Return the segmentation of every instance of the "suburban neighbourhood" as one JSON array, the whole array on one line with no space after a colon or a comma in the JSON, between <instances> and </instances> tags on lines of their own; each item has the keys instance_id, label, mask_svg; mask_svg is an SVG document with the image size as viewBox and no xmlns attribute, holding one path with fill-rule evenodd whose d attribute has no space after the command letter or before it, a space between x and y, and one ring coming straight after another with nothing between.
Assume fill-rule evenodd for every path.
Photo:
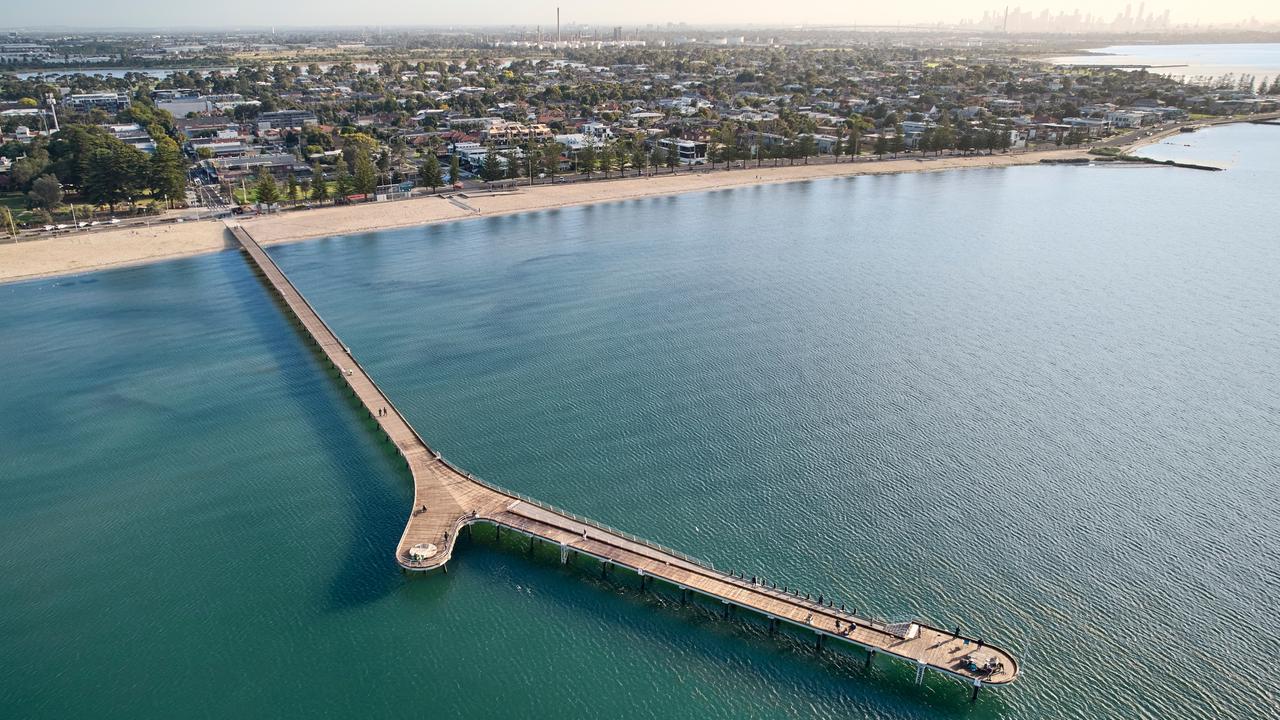
<instances>
[{"instance_id":1,"label":"suburban neighbourhood","mask_svg":"<svg viewBox=\"0 0 1280 720\"><path fill-rule=\"evenodd\" d=\"M1053 46L999 37L780 31L771 36L577 29L506 34L400 34L388 37L242 35L115 37L9 37L0 46L0 218L7 234L60 232L135 216L185 218L398 199L417 193L600 179L642 173L818 162L859 162L912 155L1004 153L1078 146L1146 128L1202 118L1273 111L1280 103L1280 77L1223 76L1180 81L1145 70L1056 65Z\"/></svg>"}]
</instances>

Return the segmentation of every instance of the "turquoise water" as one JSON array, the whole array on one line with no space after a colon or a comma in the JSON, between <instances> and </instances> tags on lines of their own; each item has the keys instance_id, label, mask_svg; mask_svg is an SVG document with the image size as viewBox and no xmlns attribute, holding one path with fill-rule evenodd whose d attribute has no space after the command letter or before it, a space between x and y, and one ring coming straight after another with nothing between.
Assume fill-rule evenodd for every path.
<instances>
[{"instance_id":1,"label":"turquoise water","mask_svg":"<svg viewBox=\"0 0 1280 720\"><path fill-rule=\"evenodd\" d=\"M1234 157L1228 173L1145 167L1032 167L842 179L661 198L320 240L270 250L426 438L461 465L488 479L731 567L823 593L890 618L916 614L999 641L1024 659L1025 676L968 704L965 688L935 675L916 688L912 669L883 660L864 672L858 656L815 657L806 638L768 639L762 622L719 622L712 608L681 608L673 595L639 595L623 573L604 581L590 564L561 569L554 551L495 544L486 532L462 544L448 575L406 580L391 557L412 497L407 478L237 254L228 253L68 278L0 286L0 363L9 381L0 399L0 717L20 717L470 717L1263 718L1276 716L1280 523L1280 254L1271 219L1280 179L1280 130L1232 126L1148 149L1187 160Z\"/></svg>"}]
</instances>

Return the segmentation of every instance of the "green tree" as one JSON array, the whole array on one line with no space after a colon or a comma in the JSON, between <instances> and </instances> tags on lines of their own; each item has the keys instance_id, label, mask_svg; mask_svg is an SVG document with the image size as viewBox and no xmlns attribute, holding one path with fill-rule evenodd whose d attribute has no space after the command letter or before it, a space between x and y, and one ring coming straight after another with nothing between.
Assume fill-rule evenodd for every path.
<instances>
[{"instance_id":1,"label":"green tree","mask_svg":"<svg viewBox=\"0 0 1280 720\"><path fill-rule=\"evenodd\" d=\"M638 143L632 148L631 157L631 162L637 173L642 174L647 167L649 158L642 145Z\"/></svg>"},{"instance_id":2,"label":"green tree","mask_svg":"<svg viewBox=\"0 0 1280 720\"><path fill-rule=\"evenodd\" d=\"M91 202L98 205L107 205L113 214L117 204L127 201L132 203L139 193L147 176L148 160L144 153L113 138L90 152L86 161L82 186L82 195Z\"/></svg>"},{"instance_id":3,"label":"green tree","mask_svg":"<svg viewBox=\"0 0 1280 720\"><path fill-rule=\"evenodd\" d=\"M503 171L502 164L497 153L492 146L488 146L481 167L481 178L487 182L492 182L503 178Z\"/></svg>"},{"instance_id":4,"label":"green tree","mask_svg":"<svg viewBox=\"0 0 1280 720\"><path fill-rule=\"evenodd\" d=\"M887 138L882 135L876 139L874 146L874 152L881 160L889 151L889 142Z\"/></svg>"},{"instance_id":5,"label":"green tree","mask_svg":"<svg viewBox=\"0 0 1280 720\"><path fill-rule=\"evenodd\" d=\"M797 144L797 154L804 159L804 162L807 166L809 157L817 155L817 149L816 142L813 135L807 133L799 137Z\"/></svg>"},{"instance_id":6,"label":"green tree","mask_svg":"<svg viewBox=\"0 0 1280 720\"><path fill-rule=\"evenodd\" d=\"M575 160L576 169L581 173L586 174L589 180L596 166L597 160L597 154L596 149L593 144L589 143L578 151Z\"/></svg>"},{"instance_id":7,"label":"green tree","mask_svg":"<svg viewBox=\"0 0 1280 720\"><path fill-rule=\"evenodd\" d=\"M378 147L378 142L370 136L361 132L356 132L343 136L343 157L351 171L355 173L358 159L362 155L371 160Z\"/></svg>"},{"instance_id":8,"label":"green tree","mask_svg":"<svg viewBox=\"0 0 1280 720\"><path fill-rule=\"evenodd\" d=\"M0 227L6 235L16 237L18 233L12 214L8 207L4 206L0 206Z\"/></svg>"},{"instance_id":9,"label":"green tree","mask_svg":"<svg viewBox=\"0 0 1280 720\"><path fill-rule=\"evenodd\" d=\"M256 193L256 199L259 204L266 205L271 205L280 201L280 190L271 174L264 169L261 169L254 186Z\"/></svg>"},{"instance_id":10,"label":"green tree","mask_svg":"<svg viewBox=\"0 0 1280 720\"><path fill-rule=\"evenodd\" d=\"M655 144L650 154L650 160L649 164L654 168L664 167L666 162L666 151L659 145Z\"/></svg>"},{"instance_id":11,"label":"green tree","mask_svg":"<svg viewBox=\"0 0 1280 720\"><path fill-rule=\"evenodd\" d=\"M63 195L61 184L56 176L49 174L45 174L36 179L32 184L32 188L28 194L28 199L31 207L54 210L62 203Z\"/></svg>"},{"instance_id":12,"label":"green tree","mask_svg":"<svg viewBox=\"0 0 1280 720\"><path fill-rule=\"evenodd\" d=\"M615 161L615 147L612 143L607 143L599 149L597 160L598 165L607 180L609 176L609 172L613 169Z\"/></svg>"},{"instance_id":13,"label":"green tree","mask_svg":"<svg viewBox=\"0 0 1280 720\"><path fill-rule=\"evenodd\" d=\"M782 155L789 161L789 165L793 166L795 161L800 155L799 144L793 140L786 140L782 150Z\"/></svg>"},{"instance_id":14,"label":"green tree","mask_svg":"<svg viewBox=\"0 0 1280 720\"><path fill-rule=\"evenodd\" d=\"M506 179L518 179L521 175L521 165L514 150L509 150L501 154L505 172Z\"/></svg>"},{"instance_id":15,"label":"green tree","mask_svg":"<svg viewBox=\"0 0 1280 720\"><path fill-rule=\"evenodd\" d=\"M666 165L671 171L674 175L676 168L680 165L680 160L678 152L675 148L668 148L664 150L664 161Z\"/></svg>"},{"instance_id":16,"label":"green tree","mask_svg":"<svg viewBox=\"0 0 1280 720\"><path fill-rule=\"evenodd\" d=\"M339 162L335 178L335 184L334 189L335 199L344 199L355 192L354 180L347 170L345 163Z\"/></svg>"},{"instance_id":17,"label":"green tree","mask_svg":"<svg viewBox=\"0 0 1280 720\"><path fill-rule=\"evenodd\" d=\"M419 170L419 183L424 186L430 188L434 194L435 190L444 184L441 174L441 167L438 159L433 151L428 153Z\"/></svg>"},{"instance_id":18,"label":"green tree","mask_svg":"<svg viewBox=\"0 0 1280 720\"><path fill-rule=\"evenodd\" d=\"M329 188L324 176L320 163L318 161L313 164L312 173L311 199L321 203L329 198Z\"/></svg>"},{"instance_id":19,"label":"green tree","mask_svg":"<svg viewBox=\"0 0 1280 720\"><path fill-rule=\"evenodd\" d=\"M988 150L988 155L992 154L999 146L999 140L997 131L987 130L983 132L982 137L983 147Z\"/></svg>"},{"instance_id":20,"label":"green tree","mask_svg":"<svg viewBox=\"0 0 1280 720\"><path fill-rule=\"evenodd\" d=\"M714 169L717 163L721 162L724 158L725 153L723 147L718 144L712 143L708 145L707 156L707 160L712 169Z\"/></svg>"},{"instance_id":21,"label":"green tree","mask_svg":"<svg viewBox=\"0 0 1280 720\"><path fill-rule=\"evenodd\" d=\"M362 151L358 152L355 159L353 179L355 192L359 194L372 194L376 191L378 179L376 167L368 152Z\"/></svg>"},{"instance_id":22,"label":"green tree","mask_svg":"<svg viewBox=\"0 0 1280 720\"><path fill-rule=\"evenodd\" d=\"M843 129L838 129L835 142L832 149L832 153L834 157L834 161L838 163L844 151L844 133Z\"/></svg>"},{"instance_id":23,"label":"green tree","mask_svg":"<svg viewBox=\"0 0 1280 720\"><path fill-rule=\"evenodd\" d=\"M928 128L921 133L917 140L916 147L923 155L934 150L935 146L935 132L933 128Z\"/></svg>"},{"instance_id":24,"label":"green tree","mask_svg":"<svg viewBox=\"0 0 1280 720\"><path fill-rule=\"evenodd\" d=\"M856 161L857 156L861 154L861 141L862 131L855 122L850 129L849 138L847 142L849 149L849 154L851 157L851 161Z\"/></svg>"},{"instance_id":25,"label":"green tree","mask_svg":"<svg viewBox=\"0 0 1280 720\"><path fill-rule=\"evenodd\" d=\"M457 183L461 182L461 174L459 157L455 149L450 157L449 176L449 183Z\"/></svg>"},{"instance_id":26,"label":"green tree","mask_svg":"<svg viewBox=\"0 0 1280 720\"><path fill-rule=\"evenodd\" d=\"M43 174L49 165L46 154L43 159L31 155L20 158L13 162L10 171L10 182L19 189L29 188L36 178Z\"/></svg>"},{"instance_id":27,"label":"green tree","mask_svg":"<svg viewBox=\"0 0 1280 720\"><path fill-rule=\"evenodd\" d=\"M159 138L156 142L156 149L149 162L147 185L153 197L165 199L170 202L184 197L186 186L186 167L177 143L166 135Z\"/></svg>"},{"instance_id":28,"label":"green tree","mask_svg":"<svg viewBox=\"0 0 1280 720\"><path fill-rule=\"evenodd\" d=\"M934 149L940 155L943 150L953 148L956 141L954 131L948 124L944 124L934 129L933 142Z\"/></svg>"},{"instance_id":29,"label":"green tree","mask_svg":"<svg viewBox=\"0 0 1280 720\"><path fill-rule=\"evenodd\" d=\"M296 202L300 196L300 186L294 174L290 172L287 177L286 182L286 189L287 197L292 201Z\"/></svg>"},{"instance_id":30,"label":"green tree","mask_svg":"<svg viewBox=\"0 0 1280 720\"><path fill-rule=\"evenodd\" d=\"M544 160L543 155L546 149L543 145L530 143L526 146L524 151L525 155L522 165L522 171L527 172L529 179L529 184L533 185L533 178L537 177L542 170Z\"/></svg>"},{"instance_id":31,"label":"green tree","mask_svg":"<svg viewBox=\"0 0 1280 720\"><path fill-rule=\"evenodd\" d=\"M564 151L563 146L559 143L555 142L551 142L543 149L542 156L542 163L543 171L548 177L553 178L559 173L561 157Z\"/></svg>"}]
</instances>

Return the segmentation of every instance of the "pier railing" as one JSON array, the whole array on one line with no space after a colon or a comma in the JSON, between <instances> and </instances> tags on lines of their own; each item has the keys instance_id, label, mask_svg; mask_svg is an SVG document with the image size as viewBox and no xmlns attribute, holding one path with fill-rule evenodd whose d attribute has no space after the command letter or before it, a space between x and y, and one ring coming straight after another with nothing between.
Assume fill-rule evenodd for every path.
<instances>
[{"instance_id":1,"label":"pier railing","mask_svg":"<svg viewBox=\"0 0 1280 720\"><path fill-rule=\"evenodd\" d=\"M425 450L455 477L464 478L502 497L540 509L558 518L607 533L608 538L597 538L617 549L648 560L674 559L686 564L684 572L744 589L752 593L784 601L787 605L813 611L802 621L791 611L780 619L811 629L823 635L844 636L850 642L918 663L917 683L924 673L926 653L900 653L896 641L852 637L854 630L866 630L904 640L914 636L917 626L959 639L967 639L915 620L896 623L835 605L834 600L812 598L788 587L779 588L766 582L764 578L719 570L709 562L565 510L479 478L455 466L430 447L322 317L260 245L241 227L230 228L294 315L340 373L368 411L373 412L372 402L386 408L408 433L408 438L399 427L389 427L385 419L378 421L384 432L401 439L395 443L415 478L415 496L420 482L429 481L414 467L414 459ZM685 582L728 603L759 609L769 607L757 600L733 599L731 593L681 574L666 573L667 580L684 587ZM502 512L479 516L475 510L454 518L446 534L446 553L461 527L476 521L505 524ZM816 626L812 621L815 614L838 619L834 633L826 622ZM975 693L981 679L937 665L946 672L974 681ZM630 561L639 570L650 565L621 557L611 561L627 567ZM999 682L1010 682L1017 674L1016 660L1008 656L1014 671ZM526 516L550 527L557 527L555 520ZM409 522L401 539L402 545L413 522ZM654 558L643 549L659 553L664 557ZM849 622L848 629L839 626L839 619ZM378 394L375 398L368 393L368 387ZM431 565L408 560L411 565ZM351 376L358 370L361 380Z\"/></svg>"},{"instance_id":2,"label":"pier railing","mask_svg":"<svg viewBox=\"0 0 1280 720\"><path fill-rule=\"evenodd\" d=\"M567 518L581 524L615 535L635 544L675 557L683 561L715 571L714 565L710 562L637 536L592 519L581 516L550 504L479 478L459 468L440 456L439 461L452 470L461 474L469 479L494 491L512 498Z\"/></svg>"},{"instance_id":3,"label":"pier railing","mask_svg":"<svg viewBox=\"0 0 1280 720\"><path fill-rule=\"evenodd\" d=\"M636 544L676 557L684 561L715 570L714 565L710 562L645 539L591 519L580 516L558 507L477 477L444 458L427 443L407 420L388 395L365 369L354 355L309 301L303 300L314 316L334 340L342 346L349 360L378 392L387 408L396 414L422 446L450 470L494 491L553 513L564 516L576 522L616 535ZM244 234L248 241L254 244L274 270L302 297L268 253L240 227L236 226L236 230Z\"/></svg>"},{"instance_id":4,"label":"pier railing","mask_svg":"<svg viewBox=\"0 0 1280 720\"><path fill-rule=\"evenodd\" d=\"M709 571L721 579L751 590L796 604L882 632L888 633L889 620L877 617L858 615L851 611L819 603L798 593L766 585L761 577L756 583L718 569L710 562L583 516L475 476L452 463L431 447L408 421L389 396L363 367L354 355L309 301L305 300L269 254L249 235L247 240L254 244L263 257L290 286L333 340L341 345L349 360L378 392L387 408L401 420L421 446L433 455L435 459L450 470L493 491L571 520L580 524L612 534L635 544L676 558ZM455 536L461 526L471 519L465 516L455 521L451 534Z\"/></svg>"}]
</instances>

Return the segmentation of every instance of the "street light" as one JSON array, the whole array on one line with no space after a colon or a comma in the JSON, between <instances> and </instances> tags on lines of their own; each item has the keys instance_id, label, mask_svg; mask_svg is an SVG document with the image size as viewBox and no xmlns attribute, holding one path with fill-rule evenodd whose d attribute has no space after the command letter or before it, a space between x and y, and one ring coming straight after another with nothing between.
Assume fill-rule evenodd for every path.
<instances>
[{"instance_id":1,"label":"street light","mask_svg":"<svg viewBox=\"0 0 1280 720\"><path fill-rule=\"evenodd\" d=\"M76 218L75 211L74 202L70 203L71 211L73 222L73 227L78 228L78 223ZM59 183L60 189L65 189L67 186L63 184Z\"/></svg>"}]
</instances>

